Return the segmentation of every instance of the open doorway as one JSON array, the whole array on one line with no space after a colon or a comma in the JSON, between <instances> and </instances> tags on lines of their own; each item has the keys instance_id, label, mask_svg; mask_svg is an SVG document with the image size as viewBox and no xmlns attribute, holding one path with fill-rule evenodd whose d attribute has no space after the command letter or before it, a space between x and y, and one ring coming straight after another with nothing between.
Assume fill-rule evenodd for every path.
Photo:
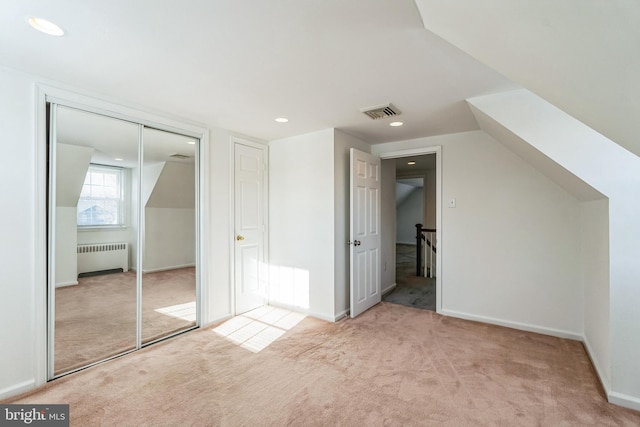
<instances>
[{"instance_id":1,"label":"open doorway","mask_svg":"<svg viewBox=\"0 0 640 427\"><path fill-rule=\"evenodd\" d=\"M395 283L396 287L382 298L385 301L422 309L436 311L436 255L437 251L436 232L436 153L391 159L395 164Z\"/></svg>"}]
</instances>

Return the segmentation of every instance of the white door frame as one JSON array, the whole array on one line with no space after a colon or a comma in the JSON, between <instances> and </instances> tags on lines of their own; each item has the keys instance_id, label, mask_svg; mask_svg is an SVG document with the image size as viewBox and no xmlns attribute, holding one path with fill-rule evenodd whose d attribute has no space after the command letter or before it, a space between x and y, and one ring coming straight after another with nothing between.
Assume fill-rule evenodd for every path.
<instances>
[{"instance_id":1,"label":"white door frame","mask_svg":"<svg viewBox=\"0 0 640 427\"><path fill-rule=\"evenodd\" d=\"M35 184L34 269L35 286L34 295L34 369L34 385L38 386L47 383L48 360L47 283L48 272L47 263L47 211L48 201L45 196L47 192L47 120L46 103L51 102L120 119L171 132L192 136L200 139L199 147L198 185L196 203L199 212L199 229L196 234L198 251L197 296L197 327L206 324L209 318L208 307L209 270L208 266L209 250L210 221L207 215L202 214L203 208L209 206L210 182L208 177L210 169L209 156L209 132L207 128L198 125L188 124L180 119L141 110L136 106L113 102L98 95L72 89L67 89L38 82L35 86L34 108L35 140L35 163L34 180Z\"/></svg>"},{"instance_id":2,"label":"white door frame","mask_svg":"<svg viewBox=\"0 0 640 427\"><path fill-rule=\"evenodd\" d=\"M437 243L436 262L436 312L441 314L443 299L443 291L442 286L443 280L442 257L444 245L444 240L442 232L442 146L432 146L420 148L386 152L378 154L382 160L416 156L421 155L436 154L436 239Z\"/></svg>"},{"instance_id":3,"label":"white door frame","mask_svg":"<svg viewBox=\"0 0 640 427\"><path fill-rule=\"evenodd\" d=\"M263 221L267 228L264 234L263 246L265 264L268 265L269 255L269 233L268 229L269 221L269 207L268 203L269 197L269 187L268 183L269 173L269 158L268 143L233 136L230 138L229 153L229 170L230 168L229 180L229 258L230 262L229 266L230 288L229 310L230 316L236 316L235 249L235 153L235 145L240 144L247 145L264 151L263 180ZM265 303L268 304L269 300L269 289L267 289L267 295L265 295ZM267 269L267 284L269 271Z\"/></svg>"}]
</instances>

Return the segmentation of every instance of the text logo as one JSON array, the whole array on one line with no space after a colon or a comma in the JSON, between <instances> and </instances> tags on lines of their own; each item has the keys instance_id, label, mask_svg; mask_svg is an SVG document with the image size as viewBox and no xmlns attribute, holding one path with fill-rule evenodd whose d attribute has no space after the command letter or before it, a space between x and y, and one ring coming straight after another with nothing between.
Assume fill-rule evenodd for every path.
<instances>
[{"instance_id":1,"label":"text logo","mask_svg":"<svg viewBox=\"0 0 640 427\"><path fill-rule=\"evenodd\" d=\"M9 404L7 405L0 405L0 427L9 426L28 426L51 427L69 427L69 404L63 404L40 405L18 404Z\"/></svg>"}]
</instances>

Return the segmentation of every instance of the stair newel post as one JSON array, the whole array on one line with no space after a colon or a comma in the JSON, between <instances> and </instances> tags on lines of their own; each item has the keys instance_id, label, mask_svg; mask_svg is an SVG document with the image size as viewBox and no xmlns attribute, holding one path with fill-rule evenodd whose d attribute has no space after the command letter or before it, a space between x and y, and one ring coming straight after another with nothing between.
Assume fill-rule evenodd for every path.
<instances>
[{"instance_id":1,"label":"stair newel post","mask_svg":"<svg viewBox=\"0 0 640 427\"><path fill-rule=\"evenodd\" d=\"M415 224L416 230L416 276L421 276L421 272L422 250L422 224Z\"/></svg>"}]
</instances>

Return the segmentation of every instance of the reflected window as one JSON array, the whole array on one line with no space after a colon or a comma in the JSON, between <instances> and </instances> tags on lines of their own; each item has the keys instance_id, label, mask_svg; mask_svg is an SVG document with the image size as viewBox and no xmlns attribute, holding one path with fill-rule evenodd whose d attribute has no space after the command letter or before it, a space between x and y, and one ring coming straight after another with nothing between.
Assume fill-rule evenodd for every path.
<instances>
[{"instance_id":1,"label":"reflected window","mask_svg":"<svg viewBox=\"0 0 640 427\"><path fill-rule=\"evenodd\" d=\"M93 164L89 166L77 207L77 222L78 226L124 226L124 199L123 195L124 181L124 172L122 168L112 167Z\"/></svg>"}]
</instances>

